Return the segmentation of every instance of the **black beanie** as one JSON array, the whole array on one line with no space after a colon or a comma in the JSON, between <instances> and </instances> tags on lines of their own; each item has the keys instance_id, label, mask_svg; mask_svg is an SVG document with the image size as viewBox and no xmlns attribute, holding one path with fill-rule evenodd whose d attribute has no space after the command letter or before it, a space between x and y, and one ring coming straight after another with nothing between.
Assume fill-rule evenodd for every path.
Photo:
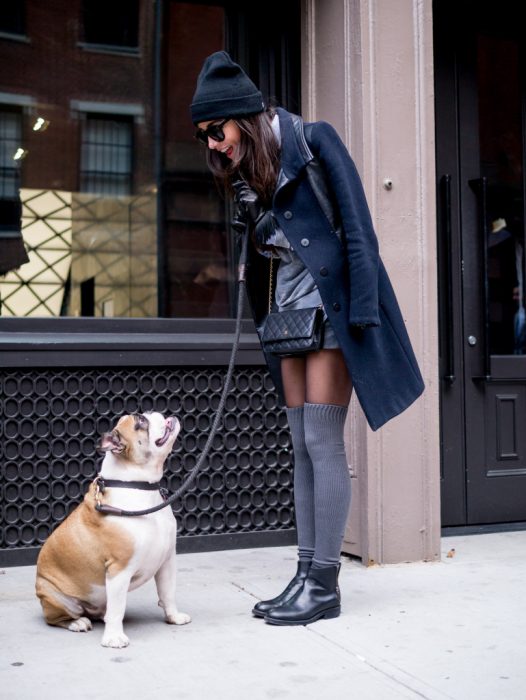
<instances>
[{"instance_id":1,"label":"black beanie","mask_svg":"<svg viewBox=\"0 0 526 700\"><path fill-rule=\"evenodd\" d=\"M259 113L263 111L265 107L261 93L240 66L232 61L227 52L219 51L207 57L198 78L197 85L190 108L192 120L194 124L204 121Z\"/></svg>"}]
</instances>

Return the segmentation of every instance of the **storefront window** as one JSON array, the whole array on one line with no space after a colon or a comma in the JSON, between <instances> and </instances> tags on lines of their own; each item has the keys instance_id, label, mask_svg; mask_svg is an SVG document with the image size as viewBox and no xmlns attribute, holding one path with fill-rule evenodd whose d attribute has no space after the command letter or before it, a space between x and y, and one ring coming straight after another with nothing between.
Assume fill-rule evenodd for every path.
<instances>
[{"instance_id":1,"label":"storefront window","mask_svg":"<svg viewBox=\"0 0 526 700\"><path fill-rule=\"evenodd\" d=\"M9 241L0 239L0 299L2 317L47 317L114 314L124 316L157 315L156 174L154 164L152 99L154 71L154 4L149 2L104 3L87 0L76 2L63 0L47 5L29 0L25 3L7 3L2 12L5 26L21 26L14 6L25 5L25 41L0 35L0 60L3 67L0 85L1 226L11 225ZM140 25L140 55L105 51L110 44L136 48ZM147 274L136 273L135 258L146 261ZM118 22L111 6L118 6L126 17ZM28 261L20 265L22 255L16 244L26 252ZM17 215L17 222L7 220L9 211ZM19 240L14 240L13 223L18 229Z\"/></svg>"},{"instance_id":2,"label":"storefront window","mask_svg":"<svg viewBox=\"0 0 526 700\"><path fill-rule=\"evenodd\" d=\"M195 140L189 109L198 73L206 56L227 46L259 83L278 86L278 101L286 106L284 86L299 84L299 72L286 51L298 56L299 2L295 1L278 34L261 30L257 15L268 16L267 8L240 3L131 0L56 0L52 5L29 0L24 3L3 3L0 18L0 317L95 317L228 318L234 315L236 247L231 226L229 205L218 190L205 163L205 149Z\"/></svg>"}]
</instances>

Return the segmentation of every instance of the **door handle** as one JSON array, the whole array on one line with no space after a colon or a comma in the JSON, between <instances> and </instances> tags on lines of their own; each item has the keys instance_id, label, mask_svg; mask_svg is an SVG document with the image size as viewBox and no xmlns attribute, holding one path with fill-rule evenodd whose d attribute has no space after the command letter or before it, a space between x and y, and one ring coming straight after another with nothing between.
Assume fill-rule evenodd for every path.
<instances>
[{"instance_id":1,"label":"door handle","mask_svg":"<svg viewBox=\"0 0 526 700\"><path fill-rule=\"evenodd\" d=\"M488 381L491 380L491 366L489 342L489 291L488 268L488 245L487 202L487 177L481 177L481 178L469 180L468 183L475 194L477 201L479 242L482 247L483 264L481 274L483 275L482 284L484 292L483 297L484 308L483 317L482 349L483 361L483 378Z\"/></svg>"},{"instance_id":2,"label":"door handle","mask_svg":"<svg viewBox=\"0 0 526 700\"><path fill-rule=\"evenodd\" d=\"M454 318L453 283L452 238L451 209L451 175L446 174L441 177L441 192L442 226L444 235L446 251L445 259L446 265L446 277L447 281L446 298L446 361L445 374L443 379L451 384L455 381L455 361L454 330L453 326Z\"/></svg>"}]
</instances>

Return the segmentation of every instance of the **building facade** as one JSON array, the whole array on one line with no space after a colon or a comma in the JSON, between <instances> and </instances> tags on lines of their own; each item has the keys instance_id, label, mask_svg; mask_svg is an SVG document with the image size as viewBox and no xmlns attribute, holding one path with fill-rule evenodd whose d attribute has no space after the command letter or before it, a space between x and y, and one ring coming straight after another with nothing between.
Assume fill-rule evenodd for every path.
<instances>
[{"instance_id":1,"label":"building facade","mask_svg":"<svg viewBox=\"0 0 526 700\"><path fill-rule=\"evenodd\" d=\"M1 492L0 556L3 563L30 563L52 528L73 508L98 469L97 439L123 411L154 409L178 414L184 429L168 468L165 483L173 491L193 466L205 442L222 386L233 330L236 255L229 206L216 191L193 133L188 108L203 57L225 47L246 69L268 98L309 120L326 119L338 130L360 169L383 255L426 382L426 392L411 408L373 434L353 397L346 435L354 498L344 549L367 564L438 559L441 527L478 526L526 521L524 437L520 427L525 408L524 326L522 40L512 2L507 13L488 2L437 0L296 0L286 3L199 2L167 0L103 3L98 0L6 3L0 14L0 277ZM247 317L222 429L196 482L175 507L182 551L292 543L294 539L291 451L287 425L265 368L251 320Z\"/></svg>"}]
</instances>

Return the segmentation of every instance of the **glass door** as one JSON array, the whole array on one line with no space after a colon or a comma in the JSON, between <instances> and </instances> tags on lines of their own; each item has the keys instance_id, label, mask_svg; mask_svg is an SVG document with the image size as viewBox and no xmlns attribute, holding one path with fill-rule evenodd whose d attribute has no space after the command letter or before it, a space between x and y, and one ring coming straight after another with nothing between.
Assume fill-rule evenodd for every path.
<instances>
[{"instance_id":1,"label":"glass door","mask_svg":"<svg viewBox=\"0 0 526 700\"><path fill-rule=\"evenodd\" d=\"M468 2L436 3L437 172L439 189L439 232L442 437L443 453L443 525L493 523L526 520L526 318L524 302L524 93L524 42L515 3Z\"/></svg>"}]
</instances>

